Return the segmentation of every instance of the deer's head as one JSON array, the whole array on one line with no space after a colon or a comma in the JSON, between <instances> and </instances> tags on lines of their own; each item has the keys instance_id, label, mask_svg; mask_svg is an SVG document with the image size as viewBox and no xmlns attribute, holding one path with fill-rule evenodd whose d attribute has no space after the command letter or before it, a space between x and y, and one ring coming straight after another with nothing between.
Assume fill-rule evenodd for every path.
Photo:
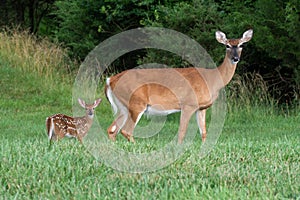
<instances>
[{"instance_id":1,"label":"deer's head","mask_svg":"<svg viewBox=\"0 0 300 200\"><path fill-rule=\"evenodd\" d=\"M86 116L87 116L92 119L94 116L94 109L98 106L101 101L101 99L99 99L95 100L93 104L86 104L84 100L81 100L79 97L78 101L80 105L84 108L85 108L86 112Z\"/></svg>"},{"instance_id":2,"label":"deer's head","mask_svg":"<svg viewBox=\"0 0 300 200\"><path fill-rule=\"evenodd\" d=\"M243 33L243 35L242 38L236 39L227 39L225 34L223 32L219 31L216 32L216 38L218 42L223 44L226 45L226 54L227 56L230 60L232 64L236 64L239 62L241 53L243 46L244 43L249 41L252 37L253 33L253 30L251 29Z\"/></svg>"}]
</instances>

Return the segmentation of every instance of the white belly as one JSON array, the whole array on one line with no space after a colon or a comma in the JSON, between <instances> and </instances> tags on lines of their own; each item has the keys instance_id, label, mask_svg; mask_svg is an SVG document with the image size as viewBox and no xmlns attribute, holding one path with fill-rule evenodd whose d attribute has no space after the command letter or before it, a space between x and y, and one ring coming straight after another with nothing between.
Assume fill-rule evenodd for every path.
<instances>
[{"instance_id":1,"label":"white belly","mask_svg":"<svg viewBox=\"0 0 300 200\"><path fill-rule=\"evenodd\" d=\"M65 136L69 138L71 138L76 137L74 135L70 135L68 132Z\"/></svg>"},{"instance_id":2,"label":"white belly","mask_svg":"<svg viewBox=\"0 0 300 200\"><path fill-rule=\"evenodd\" d=\"M176 109L168 110L164 110L155 108L152 106L148 106L146 110L145 111L145 115L156 115L163 116L178 112L179 112L181 111Z\"/></svg>"}]
</instances>

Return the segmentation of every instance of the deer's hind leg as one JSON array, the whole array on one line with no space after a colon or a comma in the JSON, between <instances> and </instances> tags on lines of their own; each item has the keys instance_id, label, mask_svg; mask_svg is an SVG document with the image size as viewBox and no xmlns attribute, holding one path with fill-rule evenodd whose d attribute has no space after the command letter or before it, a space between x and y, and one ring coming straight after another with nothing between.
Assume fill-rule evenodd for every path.
<instances>
[{"instance_id":1,"label":"deer's hind leg","mask_svg":"<svg viewBox=\"0 0 300 200\"><path fill-rule=\"evenodd\" d=\"M46 127L48 138L51 141L49 142L53 141L57 141L59 137L60 133L60 130L58 126L54 122L53 118L51 117L50 117L46 119Z\"/></svg>"},{"instance_id":2,"label":"deer's hind leg","mask_svg":"<svg viewBox=\"0 0 300 200\"><path fill-rule=\"evenodd\" d=\"M117 134L123 126L126 120L126 114L120 113L110 126L107 130L108 135L110 139L114 141L116 140L116 136Z\"/></svg>"},{"instance_id":3,"label":"deer's hind leg","mask_svg":"<svg viewBox=\"0 0 300 200\"><path fill-rule=\"evenodd\" d=\"M56 124L54 122L53 127L54 125L52 140L57 141L65 137L67 133L66 129L64 127L60 127Z\"/></svg>"},{"instance_id":4,"label":"deer's hind leg","mask_svg":"<svg viewBox=\"0 0 300 200\"><path fill-rule=\"evenodd\" d=\"M135 108L129 110L128 117L124 125L124 126L121 131L122 135L129 141L132 142L134 142L133 132L136 125L140 119L146 109L146 105L141 105L139 106L135 105Z\"/></svg>"}]
</instances>

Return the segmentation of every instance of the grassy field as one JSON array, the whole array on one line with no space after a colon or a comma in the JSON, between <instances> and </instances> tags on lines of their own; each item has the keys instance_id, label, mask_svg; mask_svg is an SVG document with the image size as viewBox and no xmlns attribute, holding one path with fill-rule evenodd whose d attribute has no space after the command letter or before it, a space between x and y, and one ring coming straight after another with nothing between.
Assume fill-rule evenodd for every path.
<instances>
[{"instance_id":1,"label":"grassy field","mask_svg":"<svg viewBox=\"0 0 300 200\"><path fill-rule=\"evenodd\" d=\"M245 105L241 106L228 102L228 111L223 131L213 151L203 159L197 158L201 144L201 140L199 134L195 139L194 143L183 156L170 165L158 171L146 173L129 173L117 171L96 160L87 150L84 145L80 145L76 140L64 139L50 147L45 132L45 118L50 115L59 112L72 115L72 85L65 81L59 82L54 76L48 79L37 72L22 69L12 62L0 57L0 128L0 199L300 199L300 111L294 110L288 112L276 111L273 107ZM128 149L143 148L150 150L171 137L165 132L149 139L137 139L135 145L127 142L120 135L117 139L117 145ZM96 114L102 126L108 127L112 119L111 108L101 92L103 102L96 110ZM172 135L176 134L172 128L177 126L177 116L171 116L167 125Z\"/></svg>"}]
</instances>

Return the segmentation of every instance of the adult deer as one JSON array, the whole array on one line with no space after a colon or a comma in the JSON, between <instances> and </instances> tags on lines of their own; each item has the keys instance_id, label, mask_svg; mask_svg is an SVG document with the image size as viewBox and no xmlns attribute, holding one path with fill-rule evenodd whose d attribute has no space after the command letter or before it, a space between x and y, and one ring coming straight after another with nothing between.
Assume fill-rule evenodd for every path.
<instances>
[{"instance_id":1,"label":"adult deer","mask_svg":"<svg viewBox=\"0 0 300 200\"><path fill-rule=\"evenodd\" d=\"M73 137L77 138L82 144L82 140L89 130L93 122L94 113L94 109L98 106L101 101L101 99L99 99L95 100L93 104L86 104L84 100L78 99L78 101L81 106L81 107L85 108L86 112L85 116L81 117L72 117L62 114L56 114L46 118L46 127L49 140L56 140L60 139L64 137Z\"/></svg>"},{"instance_id":2,"label":"adult deer","mask_svg":"<svg viewBox=\"0 0 300 200\"><path fill-rule=\"evenodd\" d=\"M227 39L225 33L218 31L215 34L218 42L226 45L226 52L225 57L221 65L214 69L196 68L192 67L188 68L171 68L149 69L132 69L120 73L107 79L105 90L106 95L112 106L115 112L119 111L116 118L107 131L110 139L115 140L117 134L121 129L121 134L126 137L129 141L134 141L133 136L133 131L143 113L147 113L159 115L164 115L181 111L180 122L178 133L178 143L182 143L187 129L188 123L192 115L196 112L198 126L204 143L206 136L206 110L211 106L218 96L219 90L227 85L232 78L235 72L237 64L240 59L243 43L247 42L252 38L253 32L251 29L243 33L242 38L236 39Z\"/></svg>"}]
</instances>

